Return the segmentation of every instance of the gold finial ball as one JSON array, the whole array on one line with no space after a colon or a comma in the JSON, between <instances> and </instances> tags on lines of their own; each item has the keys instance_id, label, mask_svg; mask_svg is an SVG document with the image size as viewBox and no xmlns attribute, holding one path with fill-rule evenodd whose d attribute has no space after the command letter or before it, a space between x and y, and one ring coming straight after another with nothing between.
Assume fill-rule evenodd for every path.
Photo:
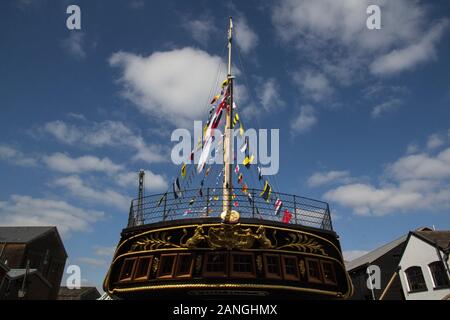
<instances>
[{"instance_id":1,"label":"gold finial ball","mask_svg":"<svg viewBox=\"0 0 450 320\"><path fill-rule=\"evenodd\" d=\"M226 218L227 212L225 211L221 213L221 219L226 222L233 223L237 223L239 221L240 215L237 211L233 210L231 210L228 221L226 221Z\"/></svg>"}]
</instances>

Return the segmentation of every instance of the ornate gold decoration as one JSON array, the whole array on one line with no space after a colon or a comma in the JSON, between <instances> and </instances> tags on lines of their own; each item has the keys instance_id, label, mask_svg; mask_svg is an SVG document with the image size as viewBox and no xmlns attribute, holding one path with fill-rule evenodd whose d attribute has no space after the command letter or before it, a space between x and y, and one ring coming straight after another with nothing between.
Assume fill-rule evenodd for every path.
<instances>
[{"instance_id":1,"label":"ornate gold decoration","mask_svg":"<svg viewBox=\"0 0 450 320\"><path fill-rule=\"evenodd\" d=\"M201 241L205 240L205 238L204 231L202 226L197 226L197 228L196 228L193 236L187 240L184 244L180 243L182 247L191 248L196 248ZM183 229L184 235L188 234L186 228ZM184 237L183 235L183 238L182 237L181 241L182 242L182 240Z\"/></svg>"},{"instance_id":2,"label":"ornate gold decoration","mask_svg":"<svg viewBox=\"0 0 450 320\"><path fill-rule=\"evenodd\" d=\"M259 272L262 272L263 266L262 260L262 256L260 255L259 254L256 258L256 265Z\"/></svg>"},{"instance_id":3,"label":"ornate gold decoration","mask_svg":"<svg viewBox=\"0 0 450 320\"><path fill-rule=\"evenodd\" d=\"M299 233L289 233L290 238L285 238L287 244L282 245L277 247L276 249L291 248L295 249L299 251L314 253L317 252L321 253L323 255L327 256L324 249L322 245L318 243L315 239L307 237L309 236Z\"/></svg>"},{"instance_id":4,"label":"ornate gold decoration","mask_svg":"<svg viewBox=\"0 0 450 320\"><path fill-rule=\"evenodd\" d=\"M306 269L304 260L302 258L299 262L299 266L300 272L302 276L303 277L304 277L306 273Z\"/></svg>"},{"instance_id":5,"label":"ornate gold decoration","mask_svg":"<svg viewBox=\"0 0 450 320\"><path fill-rule=\"evenodd\" d=\"M201 271L202 261L202 255L197 255L195 263L195 267L196 273L199 273Z\"/></svg>"},{"instance_id":6,"label":"ornate gold decoration","mask_svg":"<svg viewBox=\"0 0 450 320\"><path fill-rule=\"evenodd\" d=\"M175 244L170 241L172 237L168 235L167 232L155 232L153 233L149 233L147 236L140 238L133 243L130 251L152 250L164 248L180 248L180 246Z\"/></svg>"},{"instance_id":7,"label":"ornate gold decoration","mask_svg":"<svg viewBox=\"0 0 450 320\"><path fill-rule=\"evenodd\" d=\"M159 265L159 260L156 256L153 260L152 270L154 274L155 273L158 271Z\"/></svg>"},{"instance_id":8,"label":"ornate gold decoration","mask_svg":"<svg viewBox=\"0 0 450 320\"><path fill-rule=\"evenodd\" d=\"M244 229L239 225L228 225L226 224L216 228L211 227L208 232L206 239L210 247L216 249L220 248L233 249L249 249L253 247L255 241L258 241L263 248L269 248L273 247L270 240L266 237L265 232L265 228L262 226L259 227L255 234L251 228Z\"/></svg>"}]
</instances>

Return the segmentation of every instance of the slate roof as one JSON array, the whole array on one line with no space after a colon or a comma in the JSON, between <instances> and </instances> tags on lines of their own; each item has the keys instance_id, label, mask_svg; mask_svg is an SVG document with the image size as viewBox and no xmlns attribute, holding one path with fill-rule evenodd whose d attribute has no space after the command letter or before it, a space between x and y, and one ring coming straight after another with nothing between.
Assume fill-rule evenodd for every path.
<instances>
[{"instance_id":1,"label":"slate roof","mask_svg":"<svg viewBox=\"0 0 450 320\"><path fill-rule=\"evenodd\" d=\"M398 246L404 244L407 239L408 235L404 235L399 238L392 241L362 256L351 261L346 263L346 267L347 271L350 271L357 268L368 264L373 262L385 254Z\"/></svg>"},{"instance_id":2,"label":"slate roof","mask_svg":"<svg viewBox=\"0 0 450 320\"><path fill-rule=\"evenodd\" d=\"M37 238L53 229L57 228L53 226L29 226L25 227L21 226L0 226L0 243L28 243L34 239Z\"/></svg>"}]
</instances>

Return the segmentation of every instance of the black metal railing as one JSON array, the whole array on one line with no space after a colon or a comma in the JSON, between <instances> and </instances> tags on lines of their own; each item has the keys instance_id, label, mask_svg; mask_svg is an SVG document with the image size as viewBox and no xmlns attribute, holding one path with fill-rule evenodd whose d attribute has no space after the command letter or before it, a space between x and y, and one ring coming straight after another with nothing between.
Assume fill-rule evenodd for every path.
<instances>
[{"instance_id":1,"label":"black metal railing","mask_svg":"<svg viewBox=\"0 0 450 320\"><path fill-rule=\"evenodd\" d=\"M232 208L239 212L241 218L252 218L280 222L317 228L325 230L332 230L332 225L328 203L294 195L272 192L269 201L264 200L260 195L263 190L249 189L246 195L239 190L232 200ZM220 217L223 205L222 188L203 188L201 195L198 189L184 190L180 197L176 198L174 193L159 194L147 196L140 201L134 199L131 203L128 227L154 223L158 222L192 218ZM277 199L281 200L283 206L276 212L275 203Z\"/></svg>"}]
</instances>

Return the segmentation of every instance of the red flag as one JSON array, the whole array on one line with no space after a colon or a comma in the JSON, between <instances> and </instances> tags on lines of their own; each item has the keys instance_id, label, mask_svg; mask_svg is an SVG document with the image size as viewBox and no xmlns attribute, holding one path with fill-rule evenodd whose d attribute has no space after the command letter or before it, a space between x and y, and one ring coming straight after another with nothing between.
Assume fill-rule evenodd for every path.
<instances>
[{"instance_id":1,"label":"red flag","mask_svg":"<svg viewBox=\"0 0 450 320\"><path fill-rule=\"evenodd\" d=\"M284 212L284 214L282 220L283 223L289 223L292 217L292 215L287 208Z\"/></svg>"}]
</instances>

